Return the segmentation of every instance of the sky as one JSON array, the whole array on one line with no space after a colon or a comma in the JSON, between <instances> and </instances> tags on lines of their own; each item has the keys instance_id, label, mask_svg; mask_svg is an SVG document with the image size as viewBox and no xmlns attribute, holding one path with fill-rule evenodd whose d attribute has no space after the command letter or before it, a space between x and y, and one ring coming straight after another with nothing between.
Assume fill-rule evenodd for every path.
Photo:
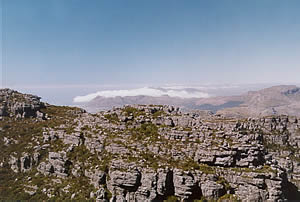
<instances>
[{"instance_id":1,"label":"sky","mask_svg":"<svg viewBox=\"0 0 300 202\"><path fill-rule=\"evenodd\" d=\"M2 84L11 85L104 85L185 83L229 83L298 82L300 71L300 1L296 0L283 1L279 0L247 0L243 1L235 0L193 0L189 1L169 0L160 1L120 0L105 1L91 0L53 0L49 1L31 0L2 0L1 4L2 12L1 42L2 46Z\"/></svg>"},{"instance_id":2,"label":"sky","mask_svg":"<svg viewBox=\"0 0 300 202\"><path fill-rule=\"evenodd\" d=\"M72 88L91 89L81 94L95 92L100 89L126 89L136 86L140 88L173 84L206 84L236 84L277 83L281 84L300 83L300 0L283 1L279 0L191 0L187 1L173 0L153 0L149 1L133 0L88 0L50 0L46 1L34 0L1 0L1 75L0 80L1 86L14 88L41 89L40 92L46 89L67 89Z\"/></svg>"}]
</instances>

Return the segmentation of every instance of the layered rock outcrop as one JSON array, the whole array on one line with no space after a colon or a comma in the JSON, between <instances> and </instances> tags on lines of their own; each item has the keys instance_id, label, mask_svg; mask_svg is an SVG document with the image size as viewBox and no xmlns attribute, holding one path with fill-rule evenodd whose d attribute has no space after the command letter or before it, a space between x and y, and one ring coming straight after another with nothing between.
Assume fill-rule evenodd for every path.
<instances>
[{"instance_id":1,"label":"layered rock outcrop","mask_svg":"<svg viewBox=\"0 0 300 202\"><path fill-rule=\"evenodd\" d=\"M9 89L0 89L0 117L7 116L19 118L34 117L45 118L45 116L40 110L45 107L45 104L40 101L40 97L28 94L22 94L16 91Z\"/></svg>"},{"instance_id":2,"label":"layered rock outcrop","mask_svg":"<svg viewBox=\"0 0 300 202\"><path fill-rule=\"evenodd\" d=\"M48 106L47 112L51 118L44 120L38 120L34 117L17 120L7 117L0 122L2 130L0 143L4 154L0 160L2 173L11 172L19 189L23 189L29 199L67 199L107 201L153 201L176 200L180 201L211 200L232 201L236 200L249 201L282 201L299 199L300 170L299 165L300 154L299 150L300 142L300 121L298 117L284 116L274 116L259 118L237 119L223 117L210 114L184 113L176 108L168 106L128 106L94 114L90 114L75 108ZM15 120L25 128L30 127L33 132L23 133L14 129ZM26 182L17 175L26 176ZM12 183L7 176L6 181L1 183ZM7 194L11 191L6 185Z\"/></svg>"}]
</instances>

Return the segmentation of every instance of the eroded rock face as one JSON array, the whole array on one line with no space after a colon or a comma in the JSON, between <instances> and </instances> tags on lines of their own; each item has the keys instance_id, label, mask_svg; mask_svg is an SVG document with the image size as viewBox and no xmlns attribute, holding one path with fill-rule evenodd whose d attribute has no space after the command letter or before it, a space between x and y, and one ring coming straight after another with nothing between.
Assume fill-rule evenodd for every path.
<instances>
[{"instance_id":1,"label":"eroded rock face","mask_svg":"<svg viewBox=\"0 0 300 202\"><path fill-rule=\"evenodd\" d=\"M15 173L22 172L27 172L31 170L33 166L34 165L38 165L39 161L40 154L37 152L30 154L26 152L23 152L20 158L18 158L16 153L15 153L11 155L8 163L11 168Z\"/></svg>"},{"instance_id":2,"label":"eroded rock face","mask_svg":"<svg viewBox=\"0 0 300 202\"><path fill-rule=\"evenodd\" d=\"M82 167L78 164L75 164L72 169L71 172L73 176L77 177L81 177L82 176L82 172L81 174L82 170L81 171Z\"/></svg>"},{"instance_id":3,"label":"eroded rock face","mask_svg":"<svg viewBox=\"0 0 300 202\"><path fill-rule=\"evenodd\" d=\"M98 152L102 152L104 148L103 141L101 138L85 138L84 144L86 145L87 149L88 149L93 153Z\"/></svg>"},{"instance_id":4,"label":"eroded rock face","mask_svg":"<svg viewBox=\"0 0 300 202\"><path fill-rule=\"evenodd\" d=\"M100 188L100 185L105 184L106 180L106 176L105 172L98 169L93 169L95 170L85 170L85 171L84 175L90 179L90 183L94 185L95 188Z\"/></svg>"},{"instance_id":5,"label":"eroded rock face","mask_svg":"<svg viewBox=\"0 0 300 202\"><path fill-rule=\"evenodd\" d=\"M48 162L49 163L43 162L38 166L38 171L45 175L54 175L58 177L62 177L63 178L68 176L69 174L69 167L71 164L66 155L66 152L49 152Z\"/></svg>"},{"instance_id":6,"label":"eroded rock face","mask_svg":"<svg viewBox=\"0 0 300 202\"><path fill-rule=\"evenodd\" d=\"M216 199L225 194L225 189L223 185L215 182L213 181L207 181L203 183L201 183L201 190L204 197L208 199Z\"/></svg>"},{"instance_id":7,"label":"eroded rock face","mask_svg":"<svg viewBox=\"0 0 300 202\"><path fill-rule=\"evenodd\" d=\"M160 169L156 171L151 169L143 169L141 174L142 176L141 181L141 185L140 185L135 193L135 199L138 201L159 201L163 199L166 195L169 195L174 194L173 175L172 171L168 169Z\"/></svg>"},{"instance_id":8,"label":"eroded rock face","mask_svg":"<svg viewBox=\"0 0 300 202\"><path fill-rule=\"evenodd\" d=\"M208 114L204 117L196 113L183 113L171 106L128 106L92 115L84 112L74 112L74 117L68 113L71 118L66 120L50 120L48 128L44 122L40 133L32 135L28 142L25 149L16 153L4 151L10 155L0 159L3 164L0 169L8 168L16 173L23 171L22 175L33 172L32 177L42 174L47 178L48 185L37 189L33 194L44 193L50 198L57 195L63 196L68 195L68 199L80 200L89 199L100 201L161 201L166 200L170 197L183 201L190 201L203 199L210 200L217 200L224 196L245 201L284 201L294 194L299 193L298 188L300 180L299 148L300 142L300 123L296 117L281 116L260 118L250 118L246 120L228 119ZM4 149L22 143L21 134L13 136L7 133L0 141ZM69 183L58 192L56 188L63 183ZM37 180L28 180L28 186L32 187ZM34 192L24 187L29 194ZM82 184L87 188L82 190Z\"/></svg>"},{"instance_id":9,"label":"eroded rock face","mask_svg":"<svg viewBox=\"0 0 300 202\"><path fill-rule=\"evenodd\" d=\"M196 195L201 195L199 187L197 187L197 182L193 175L189 172L183 172L180 170L175 169L174 172L173 179L175 196L177 196L185 200L186 200L190 199L193 194Z\"/></svg>"},{"instance_id":10,"label":"eroded rock face","mask_svg":"<svg viewBox=\"0 0 300 202\"><path fill-rule=\"evenodd\" d=\"M32 162L33 160L29 154L27 153L26 153L20 158L21 168L21 172L24 172L29 171L32 167L33 162Z\"/></svg>"},{"instance_id":11,"label":"eroded rock face","mask_svg":"<svg viewBox=\"0 0 300 202\"><path fill-rule=\"evenodd\" d=\"M109 174L110 178L110 182L111 186L121 188L127 190L136 190L140 183L141 175L139 171L138 170L122 171L117 170L115 171L111 171Z\"/></svg>"},{"instance_id":12,"label":"eroded rock face","mask_svg":"<svg viewBox=\"0 0 300 202\"><path fill-rule=\"evenodd\" d=\"M104 188L100 188L100 189L96 191L95 195L96 201L100 202L104 202L108 201L107 198L107 194ZM95 197L90 197L93 198Z\"/></svg>"},{"instance_id":13,"label":"eroded rock face","mask_svg":"<svg viewBox=\"0 0 300 202\"><path fill-rule=\"evenodd\" d=\"M65 134L63 140L63 141L65 144L69 144L73 145L78 146L83 143L83 139L80 133L81 132L74 132L71 134Z\"/></svg>"},{"instance_id":14,"label":"eroded rock face","mask_svg":"<svg viewBox=\"0 0 300 202\"><path fill-rule=\"evenodd\" d=\"M16 173L20 172L19 171L19 159L16 157L12 155L11 154L8 164L9 164L11 169Z\"/></svg>"},{"instance_id":15,"label":"eroded rock face","mask_svg":"<svg viewBox=\"0 0 300 202\"><path fill-rule=\"evenodd\" d=\"M108 188L111 192L113 196L112 200L115 201L127 201L134 200L135 197L134 194L137 190L140 185L141 181L141 173L136 169L132 169L134 170L121 170L123 171L117 170L109 171L110 180L107 182Z\"/></svg>"},{"instance_id":16,"label":"eroded rock face","mask_svg":"<svg viewBox=\"0 0 300 202\"><path fill-rule=\"evenodd\" d=\"M40 97L32 95L26 94L22 94L16 91L9 89L0 89L0 116L8 116L20 118L33 117L38 117L42 119L46 117L45 116L44 114L40 112L40 108L41 109L45 107L44 103L40 102Z\"/></svg>"},{"instance_id":17,"label":"eroded rock face","mask_svg":"<svg viewBox=\"0 0 300 202\"><path fill-rule=\"evenodd\" d=\"M142 174L141 180L141 184L138 188L136 192L135 191L136 200L141 201L152 201L158 197L157 188L157 183L158 177L156 172L150 171L144 171Z\"/></svg>"}]
</instances>

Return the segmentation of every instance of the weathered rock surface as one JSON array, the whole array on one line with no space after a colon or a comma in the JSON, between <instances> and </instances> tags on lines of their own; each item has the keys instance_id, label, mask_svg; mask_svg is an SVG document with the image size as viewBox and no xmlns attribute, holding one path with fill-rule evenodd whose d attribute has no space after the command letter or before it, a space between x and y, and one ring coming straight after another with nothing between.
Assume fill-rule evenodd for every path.
<instances>
[{"instance_id":1,"label":"weathered rock surface","mask_svg":"<svg viewBox=\"0 0 300 202\"><path fill-rule=\"evenodd\" d=\"M105 172L98 169L94 169L96 170L88 171L90 170L85 170L85 171L84 175L90 179L90 183L96 188L100 188L100 185L105 184L106 180L106 176Z\"/></svg>"},{"instance_id":2,"label":"weathered rock surface","mask_svg":"<svg viewBox=\"0 0 300 202\"><path fill-rule=\"evenodd\" d=\"M20 118L30 117L34 117L45 118L44 114L40 112L40 108L41 109L45 107L44 103L40 102L40 97L32 95L26 94L20 94L19 92L9 89L0 89L0 117L3 116L8 116Z\"/></svg>"},{"instance_id":3,"label":"weathered rock surface","mask_svg":"<svg viewBox=\"0 0 300 202\"><path fill-rule=\"evenodd\" d=\"M300 179L300 122L298 117L286 116L285 115L243 119L226 118L210 114L184 113L172 106L143 106L135 105L122 108L115 108L109 111L91 114L75 108L46 106L49 119L38 119L33 116L17 119L6 114L0 122L1 133L0 144L2 151L0 173L6 181L1 181L5 188L5 192L1 192L0 196L10 193L16 193L10 188L13 183L20 190L24 190L25 198L35 200L41 199L46 200L52 199L71 200L124 201L159 201L175 199L181 201L190 201L203 199L210 200L227 199L232 201L236 200L249 201L283 201L299 199ZM22 130L15 126L22 126Z\"/></svg>"},{"instance_id":4,"label":"weathered rock surface","mask_svg":"<svg viewBox=\"0 0 300 202\"><path fill-rule=\"evenodd\" d=\"M213 181L208 181L202 184L201 183L201 188L203 196L208 199L214 199L218 198L223 195L224 195L225 190L224 186Z\"/></svg>"},{"instance_id":5,"label":"weathered rock surface","mask_svg":"<svg viewBox=\"0 0 300 202\"><path fill-rule=\"evenodd\" d=\"M48 162L49 163L43 162L37 167L38 171L45 175L50 175L52 174L59 177L67 177L68 175L69 167L71 163L68 159L66 155L66 152L49 152Z\"/></svg>"}]
</instances>

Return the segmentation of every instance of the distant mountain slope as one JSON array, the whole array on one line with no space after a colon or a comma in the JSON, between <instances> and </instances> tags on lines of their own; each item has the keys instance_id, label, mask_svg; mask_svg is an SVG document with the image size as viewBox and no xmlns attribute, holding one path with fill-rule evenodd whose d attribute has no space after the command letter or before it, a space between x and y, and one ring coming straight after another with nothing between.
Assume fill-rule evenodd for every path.
<instances>
[{"instance_id":1,"label":"distant mountain slope","mask_svg":"<svg viewBox=\"0 0 300 202\"><path fill-rule=\"evenodd\" d=\"M251 91L246 94L239 96L240 101L244 103L240 106L229 108L223 109L218 111L219 114L228 115L253 116L262 116L275 114L298 115L300 114L300 89L296 86L286 86L280 85L282 86L275 86L257 91Z\"/></svg>"},{"instance_id":2,"label":"distant mountain slope","mask_svg":"<svg viewBox=\"0 0 300 202\"><path fill-rule=\"evenodd\" d=\"M158 97L139 95L141 96L130 96L120 97L122 96L112 97L108 98L99 96L87 103L86 102L82 107L88 110L88 111L95 112L101 110L111 109L113 107L121 107L125 105L132 104L143 104L148 105L146 104L161 105L171 105L184 107L191 106L195 103L197 99L196 98L192 98L186 99L177 97L163 96Z\"/></svg>"},{"instance_id":3,"label":"distant mountain slope","mask_svg":"<svg viewBox=\"0 0 300 202\"><path fill-rule=\"evenodd\" d=\"M89 111L93 112L101 110L109 109L113 107L118 107L129 104L141 104L172 105L181 107L190 110L198 109L201 110L209 110L215 113L224 115L225 116L236 116L240 117L251 116L261 116L277 114L295 115L300 116L300 88L293 85L281 85L279 86L275 86L257 91L250 91L247 93L237 96L222 96L207 98L184 98L164 96L157 97L147 96L138 96L114 97L108 98L99 96L87 103L81 106Z\"/></svg>"}]
</instances>

